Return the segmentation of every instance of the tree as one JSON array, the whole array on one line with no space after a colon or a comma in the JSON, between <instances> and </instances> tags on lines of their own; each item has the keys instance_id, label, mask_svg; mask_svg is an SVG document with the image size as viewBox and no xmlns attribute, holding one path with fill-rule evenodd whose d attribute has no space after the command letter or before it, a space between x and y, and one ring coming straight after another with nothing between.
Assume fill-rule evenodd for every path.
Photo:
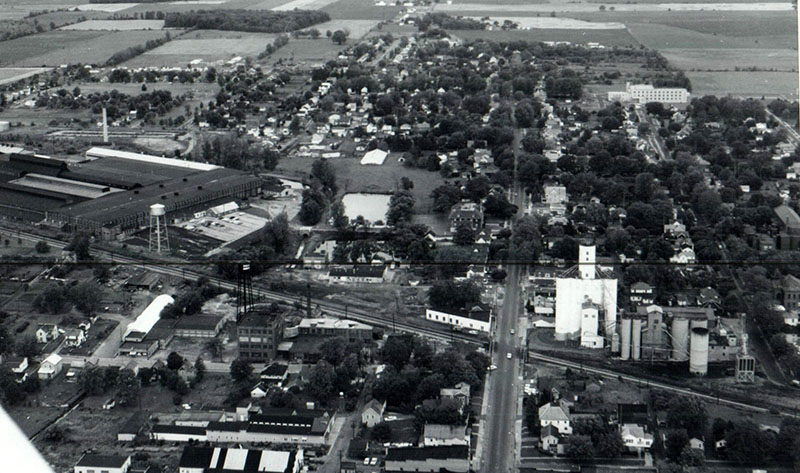
<instances>
[{"instance_id":1,"label":"tree","mask_svg":"<svg viewBox=\"0 0 800 473\"><path fill-rule=\"evenodd\" d=\"M104 371L99 367L92 367L81 371L79 378L81 386L88 395L97 395L105 393L104 378Z\"/></svg>"},{"instance_id":2,"label":"tree","mask_svg":"<svg viewBox=\"0 0 800 473\"><path fill-rule=\"evenodd\" d=\"M322 191L331 196L337 193L336 178L335 171L332 164L328 161L323 159L320 159L313 162L312 165L311 178L320 185Z\"/></svg>"},{"instance_id":3,"label":"tree","mask_svg":"<svg viewBox=\"0 0 800 473\"><path fill-rule=\"evenodd\" d=\"M412 180L405 176L403 176L400 183L403 190L409 190L414 188L414 183Z\"/></svg>"},{"instance_id":4,"label":"tree","mask_svg":"<svg viewBox=\"0 0 800 473\"><path fill-rule=\"evenodd\" d=\"M438 213L443 214L450 212L453 206L461 201L462 197L461 189L458 186L447 184L435 188L431 195L434 201L433 206L433 210Z\"/></svg>"},{"instance_id":5,"label":"tree","mask_svg":"<svg viewBox=\"0 0 800 473\"><path fill-rule=\"evenodd\" d=\"M262 242L274 249L275 253L282 255L286 253L291 248L293 240L293 234L288 222L288 218L285 212L282 212L265 225L261 232Z\"/></svg>"},{"instance_id":6,"label":"tree","mask_svg":"<svg viewBox=\"0 0 800 473\"><path fill-rule=\"evenodd\" d=\"M389 206L386 216L388 225L396 226L402 223L406 223L410 222L412 216L415 203L415 198L407 191L404 190L395 192L390 199Z\"/></svg>"},{"instance_id":7,"label":"tree","mask_svg":"<svg viewBox=\"0 0 800 473\"><path fill-rule=\"evenodd\" d=\"M110 271L108 266L104 264L99 264L94 267L93 271L93 275L99 283L104 283L108 281L110 277Z\"/></svg>"},{"instance_id":8,"label":"tree","mask_svg":"<svg viewBox=\"0 0 800 473\"><path fill-rule=\"evenodd\" d=\"M306 389L309 395L318 401L323 402L328 400L334 392L335 370L331 364L324 360L321 360L311 369L309 382Z\"/></svg>"},{"instance_id":9,"label":"tree","mask_svg":"<svg viewBox=\"0 0 800 473\"><path fill-rule=\"evenodd\" d=\"M705 460L705 456L703 450L692 448L691 446L687 445L683 450L680 455L678 460L680 464L685 466L696 467L703 466Z\"/></svg>"},{"instance_id":10,"label":"tree","mask_svg":"<svg viewBox=\"0 0 800 473\"><path fill-rule=\"evenodd\" d=\"M347 37L348 37L345 31L341 30L337 30L332 34L331 38L333 42L339 45L343 44L347 41Z\"/></svg>"},{"instance_id":11,"label":"tree","mask_svg":"<svg viewBox=\"0 0 800 473\"><path fill-rule=\"evenodd\" d=\"M324 213L325 205L325 197L319 190L312 188L308 188L303 191L301 208L298 215L301 222L305 225L315 225L320 222L321 218Z\"/></svg>"},{"instance_id":12,"label":"tree","mask_svg":"<svg viewBox=\"0 0 800 473\"><path fill-rule=\"evenodd\" d=\"M137 404L139 400L140 390L141 386L139 380L132 370L128 369L123 369L119 371L118 383L119 389L118 394L121 406L133 406Z\"/></svg>"},{"instance_id":13,"label":"tree","mask_svg":"<svg viewBox=\"0 0 800 473\"><path fill-rule=\"evenodd\" d=\"M382 444L391 441L392 435L392 429L390 424L385 422L381 422L372 428L372 439Z\"/></svg>"},{"instance_id":14,"label":"tree","mask_svg":"<svg viewBox=\"0 0 800 473\"><path fill-rule=\"evenodd\" d=\"M409 343L410 337L403 335L390 335L387 339L381 351L381 359L386 363L392 366L399 371L407 364L410 359L413 349L412 345Z\"/></svg>"},{"instance_id":15,"label":"tree","mask_svg":"<svg viewBox=\"0 0 800 473\"><path fill-rule=\"evenodd\" d=\"M475 233L470 225L464 223L459 224L453 237L453 243L460 246L469 246L473 244L475 239Z\"/></svg>"},{"instance_id":16,"label":"tree","mask_svg":"<svg viewBox=\"0 0 800 473\"><path fill-rule=\"evenodd\" d=\"M595 454L590 437L582 435L574 435L568 438L570 439L565 452L568 457L577 460L589 460L593 458Z\"/></svg>"},{"instance_id":17,"label":"tree","mask_svg":"<svg viewBox=\"0 0 800 473\"><path fill-rule=\"evenodd\" d=\"M474 283L470 281L463 282L445 281L441 282L437 281L428 291L428 299L432 308L439 310L460 310L470 304L476 303L480 301L480 288Z\"/></svg>"},{"instance_id":18,"label":"tree","mask_svg":"<svg viewBox=\"0 0 800 473\"><path fill-rule=\"evenodd\" d=\"M84 233L76 233L67 247L65 247L65 250L74 252L77 260L80 261L86 261L90 259L90 247L89 236Z\"/></svg>"},{"instance_id":19,"label":"tree","mask_svg":"<svg viewBox=\"0 0 800 473\"><path fill-rule=\"evenodd\" d=\"M99 307L102 293L100 286L92 281L84 281L73 287L69 292L69 297L77 310L89 316L93 315Z\"/></svg>"},{"instance_id":20,"label":"tree","mask_svg":"<svg viewBox=\"0 0 800 473\"><path fill-rule=\"evenodd\" d=\"M729 460L741 464L759 464L764 462L769 456L771 452L770 449L774 442L766 432L762 432L754 422L751 421L735 422L733 427L725 432L726 448L726 452Z\"/></svg>"},{"instance_id":21,"label":"tree","mask_svg":"<svg viewBox=\"0 0 800 473\"><path fill-rule=\"evenodd\" d=\"M666 439L665 448L667 457L676 462L687 445L688 445L689 437L685 429L676 429L668 432Z\"/></svg>"},{"instance_id":22,"label":"tree","mask_svg":"<svg viewBox=\"0 0 800 473\"><path fill-rule=\"evenodd\" d=\"M515 226L511 238L511 244L509 250L509 256L516 261L521 262L531 263L535 261L541 251L541 235L536 220L527 216L520 219Z\"/></svg>"},{"instance_id":23,"label":"tree","mask_svg":"<svg viewBox=\"0 0 800 473\"><path fill-rule=\"evenodd\" d=\"M53 314L57 314L65 310L67 301L64 288L56 284L52 284L47 286L43 292L34 300L34 305L39 311Z\"/></svg>"},{"instance_id":24,"label":"tree","mask_svg":"<svg viewBox=\"0 0 800 473\"><path fill-rule=\"evenodd\" d=\"M673 401L667 411L667 424L670 428L677 429L686 429L687 433L690 437L700 437L704 434L707 421L707 415L703 402L696 398L679 397ZM676 453L675 459L680 453L680 448Z\"/></svg>"},{"instance_id":25,"label":"tree","mask_svg":"<svg viewBox=\"0 0 800 473\"><path fill-rule=\"evenodd\" d=\"M253 370L252 366L246 361L241 358L238 358L231 363L230 372L231 376L235 382L239 382L247 380L251 377Z\"/></svg>"},{"instance_id":26,"label":"tree","mask_svg":"<svg viewBox=\"0 0 800 473\"><path fill-rule=\"evenodd\" d=\"M45 254L49 252L50 250L50 246L44 241L40 241L36 243L35 248L36 252L40 254Z\"/></svg>"},{"instance_id":27,"label":"tree","mask_svg":"<svg viewBox=\"0 0 800 473\"><path fill-rule=\"evenodd\" d=\"M31 358L39 354L40 350L35 337L31 335L26 335L20 339L16 343L15 352L20 356Z\"/></svg>"},{"instance_id":28,"label":"tree","mask_svg":"<svg viewBox=\"0 0 800 473\"><path fill-rule=\"evenodd\" d=\"M530 432L534 434L539 432L540 426L538 415L538 408L535 397L533 395L529 395L524 398L524 418L525 424Z\"/></svg>"},{"instance_id":29,"label":"tree","mask_svg":"<svg viewBox=\"0 0 800 473\"><path fill-rule=\"evenodd\" d=\"M183 365L184 361L183 357L174 351L168 354L167 361L167 368L171 370L176 370L180 369Z\"/></svg>"},{"instance_id":30,"label":"tree","mask_svg":"<svg viewBox=\"0 0 800 473\"><path fill-rule=\"evenodd\" d=\"M10 336L8 330L6 326L0 326L0 356L11 351L13 347L13 340Z\"/></svg>"},{"instance_id":31,"label":"tree","mask_svg":"<svg viewBox=\"0 0 800 473\"><path fill-rule=\"evenodd\" d=\"M195 382L199 383L204 379L206 371L207 370L204 361L202 357L198 357L194 365L195 375Z\"/></svg>"}]
</instances>

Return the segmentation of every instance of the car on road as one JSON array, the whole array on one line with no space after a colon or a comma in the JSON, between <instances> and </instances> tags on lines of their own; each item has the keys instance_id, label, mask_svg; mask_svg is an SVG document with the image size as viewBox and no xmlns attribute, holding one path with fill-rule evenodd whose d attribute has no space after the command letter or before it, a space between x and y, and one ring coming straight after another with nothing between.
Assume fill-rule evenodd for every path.
<instances>
[{"instance_id":1,"label":"car on road","mask_svg":"<svg viewBox=\"0 0 800 473\"><path fill-rule=\"evenodd\" d=\"M510 334L513 335L515 334L515 329L511 328L513 329L510 329Z\"/></svg>"},{"instance_id":2,"label":"car on road","mask_svg":"<svg viewBox=\"0 0 800 473\"><path fill-rule=\"evenodd\" d=\"M489 365L491 366L487 367L487 371L492 371L496 369L498 367L495 365Z\"/></svg>"},{"instance_id":3,"label":"car on road","mask_svg":"<svg viewBox=\"0 0 800 473\"><path fill-rule=\"evenodd\" d=\"M512 359L512 355L509 351L506 356L508 360L509 359Z\"/></svg>"}]
</instances>

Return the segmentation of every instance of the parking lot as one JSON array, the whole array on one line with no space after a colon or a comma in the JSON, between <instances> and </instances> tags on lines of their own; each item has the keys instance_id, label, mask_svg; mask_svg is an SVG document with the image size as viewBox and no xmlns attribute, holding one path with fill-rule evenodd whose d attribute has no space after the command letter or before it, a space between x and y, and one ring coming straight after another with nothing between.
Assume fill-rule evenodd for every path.
<instances>
[{"instance_id":1,"label":"parking lot","mask_svg":"<svg viewBox=\"0 0 800 473\"><path fill-rule=\"evenodd\" d=\"M234 241L262 228L267 223L267 219L243 212L235 212L219 217L207 216L196 218L180 224L178 226L192 232L201 233L206 236L224 242Z\"/></svg>"}]
</instances>

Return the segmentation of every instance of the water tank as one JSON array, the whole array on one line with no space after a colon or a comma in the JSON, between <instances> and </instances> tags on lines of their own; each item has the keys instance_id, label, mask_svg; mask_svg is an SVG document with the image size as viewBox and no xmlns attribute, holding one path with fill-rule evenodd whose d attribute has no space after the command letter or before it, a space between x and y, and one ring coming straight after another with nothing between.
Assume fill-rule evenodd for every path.
<instances>
[{"instance_id":1,"label":"water tank","mask_svg":"<svg viewBox=\"0 0 800 473\"><path fill-rule=\"evenodd\" d=\"M629 318L621 318L620 323L621 353L621 360L627 360L630 358L631 344L631 330L632 320Z\"/></svg>"},{"instance_id":2,"label":"water tank","mask_svg":"<svg viewBox=\"0 0 800 473\"><path fill-rule=\"evenodd\" d=\"M632 319L632 331L631 335L632 343L632 351L631 358L634 360L639 360L641 353L641 343L642 327L643 323L642 319Z\"/></svg>"},{"instance_id":3,"label":"water tank","mask_svg":"<svg viewBox=\"0 0 800 473\"><path fill-rule=\"evenodd\" d=\"M153 216L161 216L165 215L165 206L161 204L154 204L150 206L150 215Z\"/></svg>"},{"instance_id":4,"label":"water tank","mask_svg":"<svg viewBox=\"0 0 800 473\"><path fill-rule=\"evenodd\" d=\"M673 318L671 325L672 359L675 361L686 361L689 357L689 320L684 318Z\"/></svg>"},{"instance_id":5,"label":"water tank","mask_svg":"<svg viewBox=\"0 0 800 473\"><path fill-rule=\"evenodd\" d=\"M690 365L690 373L697 375L704 376L708 373L709 330L702 327L697 327L691 330Z\"/></svg>"}]
</instances>

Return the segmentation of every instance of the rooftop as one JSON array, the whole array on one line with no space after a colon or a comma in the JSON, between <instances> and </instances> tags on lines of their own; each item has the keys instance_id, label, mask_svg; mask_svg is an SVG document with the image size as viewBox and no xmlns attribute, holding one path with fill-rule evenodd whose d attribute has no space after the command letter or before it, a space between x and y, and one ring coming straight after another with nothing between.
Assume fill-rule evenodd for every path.
<instances>
[{"instance_id":1,"label":"rooftop","mask_svg":"<svg viewBox=\"0 0 800 473\"><path fill-rule=\"evenodd\" d=\"M292 452L268 450L252 450L237 448L222 448L185 446L179 464L180 468L204 469L205 473L232 473L236 472L247 473L263 472L272 473L293 473L296 453Z\"/></svg>"},{"instance_id":2,"label":"rooftop","mask_svg":"<svg viewBox=\"0 0 800 473\"><path fill-rule=\"evenodd\" d=\"M357 266L342 268L332 268L329 272L329 276L334 277L367 277L378 278L382 277L386 269L384 265L355 265Z\"/></svg>"},{"instance_id":3,"label":"rooftop","mask_svg":"<svg viewBox=\"0 0 800 473\"><path fill-rule=\"evenodd\" d=\"M415 447L389 448L386 457L386 461L405 461L414 460L423 461L429 459L437 459L441 460L456 459L467 459L469 455L469 446L449 446L427 447Z\"/></svg>"},{"instance_id":4,"label":"rooftop","mask_svg":"<svg viewBox=\"0 0 800 473\"><path fill-rule=\"evenodd\" d=\"M191 315L181 317L176 323L174 327L177 330L214 330L219 324L222 319L222 316L210 315Z\"/></svg>"},{"instance_id":5,"label":"rooftop","mask_svg":"<svg viewBox=\"0 0 800 473\"><path fill-rule=\"evenodd\" d=\"M102 468L120 468L129 460L130 456L110 455L106 455L84 454L75 466L95 467Z\"/></svg>"},{"instance_id":6,"label":"rooftop","mask_svg":"<svg viewBox=\"0 0 800 473\"><path fill-rule=\"evenodd\" d=\"M424 429L424 437L427 438L444 440L455 439L464 439L467 435L467 430L466 425L456 425L434 424L425 424Z\"/></svg>"}]
</instances>

